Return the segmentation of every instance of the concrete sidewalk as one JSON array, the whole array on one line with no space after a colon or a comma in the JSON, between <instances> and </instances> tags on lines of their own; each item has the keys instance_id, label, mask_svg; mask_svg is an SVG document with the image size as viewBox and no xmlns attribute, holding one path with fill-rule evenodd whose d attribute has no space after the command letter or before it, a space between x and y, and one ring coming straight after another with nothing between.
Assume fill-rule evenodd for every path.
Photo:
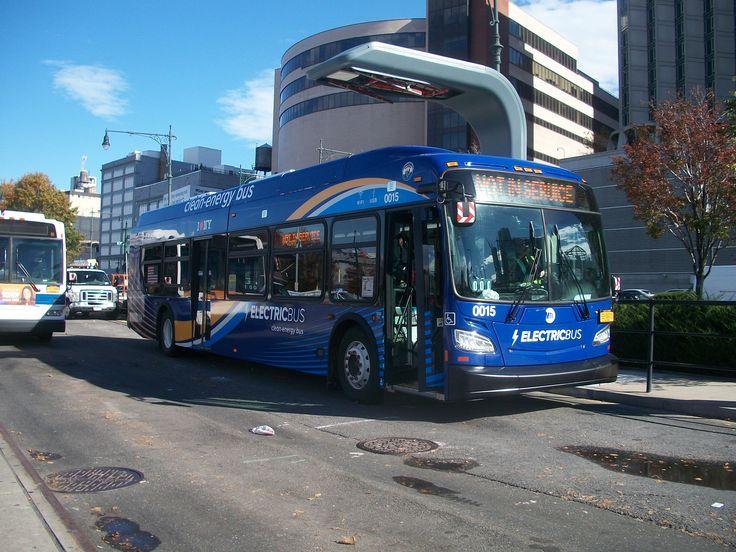
<instances>
[{"instance_id":1,"label":"concrete sidewalk","mask_svg":"<svg viewBox=\"0 0 736 552\"><path fill-rule=\"evenodd\" d=\"M567 388L553 391L558 394L624 404L650 409L666 411L702 417L736 420L736 379L721 378L713 376L674 372L659 371L655 369L651 393L646 393L646 373L642 371L621 369L616 383L599 384L576 388Z\"/></svg>"},{"instance_id":2,"label":"concrete sidewalk","mask_svg":"<svg viewBox=\"0 0 736 552\"><path fill-rule=\"evenodd\" d=\"M23 459L19 458L19 448L9 442L9 438L0 431L0 534L3 539L3 550L55 552L79 552L90 550L89 546L83 546L75 537L57 511L59 507L52 504L45 496L37 479L39 475L30 473L24 466Z\"/></svg>"}]
</instances>

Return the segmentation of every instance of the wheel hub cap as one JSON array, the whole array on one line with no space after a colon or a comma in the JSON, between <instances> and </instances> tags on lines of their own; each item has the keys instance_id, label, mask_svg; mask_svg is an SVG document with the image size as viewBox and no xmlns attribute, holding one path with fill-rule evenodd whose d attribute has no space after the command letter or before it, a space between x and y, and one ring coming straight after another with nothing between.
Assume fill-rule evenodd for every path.
<instances>
[{"instance_id":1,"label":"wheel hub cap","mask_svg":"<svg viewBox=\"0 0 736 552\"><path fill-rule=\"evenodd\" d=\"M353 388L358 390L364 388L369 381L371 368L370 357L367 349L363 343L355 341L350 343L345 352L344 365L345 376L348 382Z\"/></svg>"}]
</instances>

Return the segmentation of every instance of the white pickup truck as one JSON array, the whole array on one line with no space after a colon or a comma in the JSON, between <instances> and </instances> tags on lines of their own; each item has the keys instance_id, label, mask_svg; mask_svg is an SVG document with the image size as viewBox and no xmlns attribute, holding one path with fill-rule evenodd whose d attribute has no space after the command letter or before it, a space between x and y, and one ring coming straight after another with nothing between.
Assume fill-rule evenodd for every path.
<instances>
[{"instance_id":1,"label":"white pickup truck","mask_svg":"<svg viewBox=\"0 0 736 552\"><path fill-rule=\"evenodd\" d=\"M111 283L107 274L103 270L89 269L67 269L67 292L68 318L78 313L87 316L91 313L105 314L111 318L115 318L118 312L117 295L117 290Z\"/></svg>"}]
</instances>

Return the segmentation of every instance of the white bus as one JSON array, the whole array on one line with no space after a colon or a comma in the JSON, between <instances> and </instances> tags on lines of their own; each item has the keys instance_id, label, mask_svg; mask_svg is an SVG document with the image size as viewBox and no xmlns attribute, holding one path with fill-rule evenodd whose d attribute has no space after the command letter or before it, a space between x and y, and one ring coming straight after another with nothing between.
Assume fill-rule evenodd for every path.
<instances>
[{"instance_id":1,"label":"white bus","mask_svg":"<svg viewBox=\"0 0 736 552\"><path fill-rule=\"evenodd\" d=\"M0 334L33 334L43 341L50 340L54 332L63 332L65 328L65 236L63 223L47 218L42 214L6 210L0 212Z\"/></svg>"}]
</instances>

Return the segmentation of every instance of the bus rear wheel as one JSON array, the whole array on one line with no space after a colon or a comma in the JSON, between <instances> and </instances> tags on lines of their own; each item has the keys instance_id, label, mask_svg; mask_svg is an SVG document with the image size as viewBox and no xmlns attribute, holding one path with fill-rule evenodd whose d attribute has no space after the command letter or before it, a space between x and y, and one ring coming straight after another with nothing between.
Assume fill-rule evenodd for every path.
<instances>
[{"instance_id":1,"label":"bus rear wheel","mask_svg":"<svg viewBox=\"0 0 736 552\"><path fill-rule=\"evenodd\" d=\"M158 327L158 344L163 353L169 356L176 356L181 351L175 342L174 321L170 311L167 310L162 313Z\"/></svg>"},{"instance_id":2,"label":"bus rear wheel","mask_svg":"<svg viewBox=\"0 0 736 552\"><path fill-rule=\"evenodd\" d=\"M360 329L354 327L349 329L341 339L336 360L336 367L343 392L351 399L364 403L379 403L384 395L379 385L378 368L378 360L374 345Z\"/></svg>"}]
</instances>

